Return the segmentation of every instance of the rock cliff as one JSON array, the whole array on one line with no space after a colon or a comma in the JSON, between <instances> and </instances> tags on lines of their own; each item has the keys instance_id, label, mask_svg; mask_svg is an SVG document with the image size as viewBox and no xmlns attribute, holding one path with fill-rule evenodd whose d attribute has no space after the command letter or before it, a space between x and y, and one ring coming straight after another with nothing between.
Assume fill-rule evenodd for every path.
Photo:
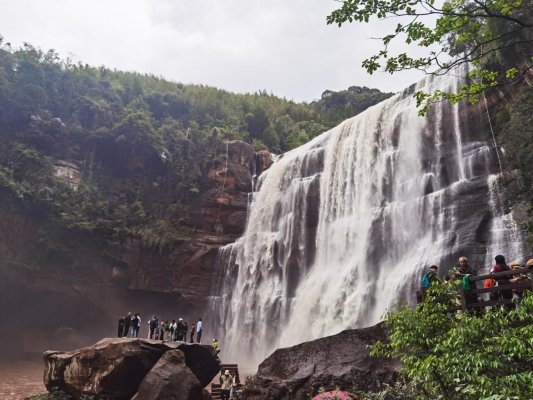
<instances>
[{"instance_id":1,"label":"rock cliff","mask_svg":"<svg viewBox=\"0 0 533 400\"><path fill-rule=\"evenodd\" d=\"M215 157L205 170L206 188L200 193L196 204L188 204L183 214L183 222L190 230L191 234L170 249L163 252L147 248L136 237L131 237L120 247L115 248L82 238L76 241L76 259L54 259L51 266L32 265L27 255L32 248L42 243L41 230L46 221L13 211L0 211L0 273L3 278L0 282L0 310L4 316L11 314L11 310L17 310L8 323L0 320L0 357L13 357L29 353L37 354L48 348L64 349L86 345L101 337L114 335L117 319L127 311L140 312L145 319L155 313L163 318L176 319L183 316L190 323L202 315L206 299L210 294L218 247L234 241L242 232L246 219L248 194L252 189L252 179L258 159L262 160L260 168L268 168L271 157L267 151L257 155L249 144L237 140L220 144ZM146 328L142 326L141 335L146 335ZM39 331L38 339L30 330Z\"/></svg>"}]
</instances>

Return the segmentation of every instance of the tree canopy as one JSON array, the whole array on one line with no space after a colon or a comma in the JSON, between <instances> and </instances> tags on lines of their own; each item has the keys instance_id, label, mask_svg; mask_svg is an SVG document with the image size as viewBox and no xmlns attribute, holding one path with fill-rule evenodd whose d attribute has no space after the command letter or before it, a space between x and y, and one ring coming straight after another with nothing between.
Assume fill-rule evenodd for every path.
<instances>
[{"instance_id":1,"label":"tree canopy","mask_svg":"<svg viewBox=\"0 0 533 400\"><path fill-rule=\"evenodd\" d=\"M61 58L54 50L43 51L29 44L14 49L0 37L0 208L32 214L45 222L42 227L42 242L35 244L36 264L47 264L49 259L68 256L75 233L88 236L106 245L122 247L130 237L138 238L148 247L164 251L187 235L190 228L184 220L188 208L197 203L200 195L207 189L207 171L222 141L236 139L250 142L256 149L267 149L275 153L284 152L301 145L348 117L352 116L387 96L376 90L365 88L351 98L349 108L342 102L327 105L327 115L324 111L322 100L309 104L286 100L263 91L241 95L203 85L186 85L149 74L112 70L103 66L95 67ZM78 189L74 190L53 177L54 165L59 159L78 166L82 179Z\"/></svg>"},{"instance_id":2,"label":"tree canopy","mask_svg":"<svg viewBox=\"0 0 533 400\"><path fill-rule=\"evenodd\" d=\"M328 24L336 24L340 26L348 22L362 22L367 23L373 18L384 19L397 18L399 22L391 33L381 38L382 48L375 54L363 61L362 66L371 74L379 69L392 73L412 68L436 75L446 74L458 66L468 64L471 68L469 74L470 82L462 86L457 93L438 92L434 93L417 92L415 95L419 105L424 104L420 113L425 112L432 102L445 99L455 102L467 97L472 102L477 101L481 92L488 88L508 84L517 80L527 73L532 66L533 18L533 3L529 0L452 0L441 2L433 0L344 0L341 7L330 14L327 19ZM427 55L419 57L403 52L391 55L390 48L393 41L401 41L427 49Z\"/></svg>"}]
</instances>

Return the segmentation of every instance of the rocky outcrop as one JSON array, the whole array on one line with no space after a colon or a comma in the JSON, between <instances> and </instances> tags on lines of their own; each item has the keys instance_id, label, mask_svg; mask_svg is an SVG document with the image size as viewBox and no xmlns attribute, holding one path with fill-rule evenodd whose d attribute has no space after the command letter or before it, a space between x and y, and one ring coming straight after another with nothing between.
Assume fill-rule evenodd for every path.
<instances>
[{"instance_id":1,"label":"rocky outcrop","mask_svg":"<svg viewBox=\"0 0 533 400\"><path fill-rule=\"evenodd\" d=\"M211 347L198 344L189 344L181 342L170 342L164 343L152 340L132 339L104 339L92 346L68 352L49 351L44 354L45 368L44 381L47 389L53 396L65 396L75 399L131 399L134 395L136 400L151 399L201 400L205 398L202 390L216 375L220 370L220 366Z\"/></svg>"},{"instance_id":2,"label":"rocky outcrop","mask_svg":"<svg viewBox=\"0 0 533 400\"><path fill-rule=\"evenodd\" d=\"M156 314L166 319L182 317L190 323L203 315L206 299L210 294L218 248L236 240L243 231L246 221L248 195L252 187L252 178L257 158L251 145L237 140L220 144L213 159L204 169L205 185L194 204L183 205L183 222L189 229L189 235L165 251L146 248L139 239L132 237L117 247L104 246L88 237L65 238L64 243L59 240L58 249L39 248L44 232L43 227L47 222L14 210L0 212L0 313L7 316L16 305L18 311L9 324L0 325L0 358L18 357L31 353L40 353L47 348L65 349L85 346L103 336L113 336L118 317L129 311L139 312L144 316ZM72 242L75 247L71 252L75 257L62 253L61 246ZM26 327L31 319L33 327L41 332L38 339ZM271 160L271 156L263 152L261 158Z\"/></svg>"},{"instance_id":3,"label":"rocky outcrop","mask_svg":"<svg viewBox=\"0 0 533 400\"><path fill-rule=\"evenodd\" d=\"M320 388L331 389L338 388L353 391L374 391L386 384L393 384L397 379L400 366L399 362L369 356L367 345L374 343L379 340L386 341L386 335L382 326L378 325L370 328L347 330L335 335L300 344L296 346L277 350L259 365L258 372L246 385L243 398L251 400L309 399L312 394L317 394Z\"/></svg>"},{"instance_id":4,"label":"rocky outcrop","mask_svg":"<svg viewBox=\"0 0 533 400\"><path fill-rule=\"evenodd\" d=\"M137 393L131 400L167 400L171 398L172 394L179 394L181 399L188 400L203 400L204 397L200 383L194 374L187 368L184 353L177 349L167 351L164 355L163 355L142 381L140 385Z\"/></svg>"}]
</instances>

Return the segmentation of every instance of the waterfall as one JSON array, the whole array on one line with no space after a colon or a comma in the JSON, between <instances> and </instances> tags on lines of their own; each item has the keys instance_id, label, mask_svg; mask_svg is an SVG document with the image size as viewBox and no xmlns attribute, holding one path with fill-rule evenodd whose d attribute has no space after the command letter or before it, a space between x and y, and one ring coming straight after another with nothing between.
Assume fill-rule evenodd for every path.
<instances>
[{"instance_id":1,"label":"waterfall","mask_svg":"<svg viewBox=\"0 0 533 400\"><path fill-rule=\"evenodd\" d=\"M421 273L432 264L438 264L443 272L454 265L460 255L468 256L472 264L482 268L499 247L511 258L519 256L521 239L510 215L506 215L499 199L494 175L497 171L494 148L490 145L486 116L465 104L438 103L423 117L418 117L412 93L416 91L455 90L461 82L460 78L428 76L425 80L346 121L303 146L278 157L270 169L260 176L250 206L245 234L231 245L221 249L217 266L222 272L211 303L209 324L217 327L217 334L222 344L224 360L255 365L276 348L336 333L346 328L363 327L377 323L386 310L399 301L412 301Z\"/></svg>"}]
</instances>

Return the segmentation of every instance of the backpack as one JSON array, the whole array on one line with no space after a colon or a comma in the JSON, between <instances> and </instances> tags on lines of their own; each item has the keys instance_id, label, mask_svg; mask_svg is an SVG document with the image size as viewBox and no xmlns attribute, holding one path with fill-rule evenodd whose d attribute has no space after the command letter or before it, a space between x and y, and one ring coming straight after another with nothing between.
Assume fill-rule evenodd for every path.
<instances>
[{"instance_id":1,"label":"backpack","mask_svg":"<svg viewBox=\"0 0 533 400\"><path fill-rule=\"evenodd\" d=\"M150 327L151 329L155 329L156 328L158 324L158 320L156 319L152 319L150 322Z\"/></svg>"},{"instance_id":2,"label":"backpack","mask_svg":"<svg viewBox=\"0 0 533 400\"><path fill-rule=\"evenodd\" d=\"M470 276L468 275L464 275L462 279L462 286L464 291L470 291L471 289L471 287L469 279Z\"/></svg>"},{"instance_id":3,"label":"backpack","mask_svg":"<svg viewBox=\"0 0 533 400\"><path fill-rule=\"evenodd\" d=\"M431 283L428 276L429 276L430 272L428 272L422 277L421 282L421 286L425 288L429 288L431 284Z\"/></svg>"}]
</instances>

